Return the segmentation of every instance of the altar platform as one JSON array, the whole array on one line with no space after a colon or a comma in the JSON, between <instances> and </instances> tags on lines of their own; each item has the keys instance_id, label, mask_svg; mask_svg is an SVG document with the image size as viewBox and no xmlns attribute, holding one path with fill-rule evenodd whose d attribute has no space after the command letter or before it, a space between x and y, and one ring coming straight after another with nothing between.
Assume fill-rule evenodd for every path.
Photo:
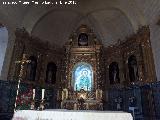
<instances>
[{"instance_id":1,"label":"altar platform","mask_svg":"<svg viewBox=\"0 0 160 120\"><path fill-rule=\"evenodd\" d=\"M28 110L20 110L15 112L13 117L12 120L133 120L132 114L124 112L120 111L97 111L91 110L93 111L86 110L88 111L82 110L75 110L77 111L71 110L65 110L59 109L61 110L46 110L42 111Z\"/></svg>"}]
</instances>

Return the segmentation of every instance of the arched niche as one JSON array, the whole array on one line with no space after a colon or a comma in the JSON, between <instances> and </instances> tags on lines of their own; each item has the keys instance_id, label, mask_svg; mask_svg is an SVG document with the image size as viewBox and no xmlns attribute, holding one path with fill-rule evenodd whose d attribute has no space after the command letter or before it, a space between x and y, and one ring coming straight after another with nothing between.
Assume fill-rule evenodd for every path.
<instances>
[{"instance_id":1,"label":"arched niche","mask_svg":"<svg viewBox=\"0 0 160 120\"><path fill-rule=\"evenodd\" d=\"M48 83L50 83L55 84L56 82L56 77L57 67L55 63L54 62L50 62L47 64L46 77L45 82Z\"/></svg>"},{"instance_id":2,"label":"arched niche","mask_svg":"<svg viewBox=\"0 0 160 120\"><path fill-rule=\"evenodd\" d=\"M0 24L0 77L1 75L2 69L5 57L7 47L8 39L8 32L7 28Z\"/></svg>"},{"instance_id":3,"label":"arched niche","mask_svg":"<svg viewBox=\"0 0 160 120\"><path fill-rule=\"evenodd\" d=\"M110 84L120 83L119 72L119 67L117 62L112 62L109 66L109 76Z\"/></svg>"},{"instance_id":4,"label":"arched niche","mask_svg":"<svg viewBox=\"0 0 160 120\"><path fill-rule=\"evenodd\" d=\"M88 35L85 33L80 33L78 37L78 45L81 46L88 46Z\"/></svg>"},{"instance_id":5,"label":"arched niche","mask_svg":"<svg viewBox=\"0 0 160 120\"><path fill-rule=\"evenodd\" d=\"M137 59L135 55L131 55L128 59L128 66L129 74L130 82L134 82L138 80L138 70Z\"/></svg>"},{"instance_id":6,"label":"arched niche","mask_svg":"<svg viewBox=\"0 0 160 120\"><path fill-rule=\"evenodd\" d=\"M74 91L80 91L82 89L86 91L91 91L93 87L93 71L92 66L88 63L80 62L82 63L77 63L74 67L72 73L72 85L74 89Z\"/></svg>"},{"instance_id":7,"label":"arched niche","mask_svg":"<svg viewBox=\"0 0 160 120\"><path fill-rule=\"evenodd\" d=\"M35 81L36 74L37 64L37 58L35 56L31 56L29 57L30 63L27 64L26 78L27 80L31 81Z\"/></svg>"}]
</instances>

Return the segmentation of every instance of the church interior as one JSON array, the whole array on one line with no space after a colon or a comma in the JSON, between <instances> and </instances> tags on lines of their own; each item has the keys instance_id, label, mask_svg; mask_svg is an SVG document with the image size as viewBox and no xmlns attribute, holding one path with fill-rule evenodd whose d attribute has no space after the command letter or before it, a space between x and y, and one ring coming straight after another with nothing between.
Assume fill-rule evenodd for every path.
<instances>
[{"instance_id":1,"label":"church interior","mask_svg":"<svg viewBox=\"0 0 160 120\"><path fill-rule=\"evenodd\" d=\"M76 111L123 111L131 114L134 120L160 120L160 57L160 0L154 0L88 0L66 1L52 0L48 1L56 4L47 4L45 0L34 1L28 0L28 3L23 4L17 0L9 0L5 2L0 0L0 89L0 120L8 120L12 119L13 115L16 110L34 110L41 111L49 109L58 109Z\"/></svg>"}]
</instances>

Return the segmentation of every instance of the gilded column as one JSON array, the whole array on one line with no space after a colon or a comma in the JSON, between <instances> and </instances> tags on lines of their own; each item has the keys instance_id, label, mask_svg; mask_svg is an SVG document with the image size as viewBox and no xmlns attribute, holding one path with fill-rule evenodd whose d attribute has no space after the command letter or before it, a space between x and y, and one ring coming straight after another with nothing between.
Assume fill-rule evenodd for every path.
<instances>
[{"instance_id":1,"label":"gilded column","mask_svg":"<svg viewBox=\"0 0 160 120\"><path fill-rule=\"evenodd\" d=\"M142 36L141 40L142 52L144 64L144 74L145 78L144 83L145 81L147 82L151 82L156 80L156 76L154 62L152 50L150 40L150 34L149 27L145 27L143 28L142 29L142 34L138 34L141 35L138 37Z\"/></svg>"}]
</instances>

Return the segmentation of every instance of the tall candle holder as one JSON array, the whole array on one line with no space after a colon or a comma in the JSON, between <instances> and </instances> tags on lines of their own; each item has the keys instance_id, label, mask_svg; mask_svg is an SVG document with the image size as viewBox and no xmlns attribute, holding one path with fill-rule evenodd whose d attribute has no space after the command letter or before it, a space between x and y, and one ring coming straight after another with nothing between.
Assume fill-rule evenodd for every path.
<instances>
[{"instance_id":1,"label":"tall candle holder","mask_svg":"<svg viewBox=\"0 0 160 120\"><path fill-rule=\"evenodd\" d=\"M35 110L35 89L33 89L33 98L31 102L31 107L30 108L31 110Z\"/></svg>"},{"instance_id":2,"label":"tall candle holder","mask_svg":"<svg viewBox=\"0 0 160 120\"><path fill-rule=\"evenodd\" d=\"M30 108L31 110L35 110L35 100L32 100L31 103L31 107Z\"/></svg>"},{"instance_id":3,"label":"tall candle holder","mask_svg":"<svg viewBox=\"0 0 160 120\"><path fill-rule=\"evenodd\" d=\"M45 99L42 99L40 103L39 110L44 110L45 108Z\"/></svg>"},{"instance_id":4,"label":"tall candle holder","mask_svg":"<svg viewBox=\"0 0 160 120\"><path fill-rule=\"evenodd\" d=\"M45 108L45 98L44 100L45 89L42 89L42 97L40 101L39 111L40 110L44 110Z\"/></svg>"}]
</instances>

